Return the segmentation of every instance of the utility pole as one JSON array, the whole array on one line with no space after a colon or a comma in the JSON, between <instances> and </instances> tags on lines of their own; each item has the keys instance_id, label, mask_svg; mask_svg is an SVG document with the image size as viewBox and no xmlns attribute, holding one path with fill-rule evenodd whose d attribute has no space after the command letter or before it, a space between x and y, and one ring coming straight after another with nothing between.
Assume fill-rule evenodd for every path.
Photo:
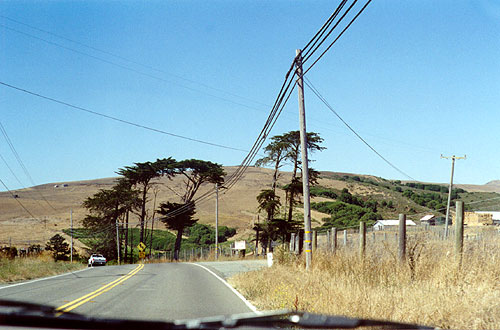
<instances>
[{"instance_id":1,"label":"utility pole","mask_svg":"<svg viewBox=\"0 0 500 330\"><path fill-rule=\"evenodd\" d=\"M299 108L300 131L302 166L303 195L304 213L304 248L306 260L306 270L310 268L312 259L312 245L311 222L310 202L309 183L308 161L307 148L307 140L306 121L305 112L304 91L302 63L302 59L301 50L297 48L295 62L297 69L298 100Z\"/></svg>"},{"instance_id":2,"label":"utility pole","mask_svg":"<svg viewBox=\"0 0 500 330\"><path fill-rule=\"evenodd\" d=\"M73 213L71 208L70 211L70 218L71 236L71 247L70 245L71 253L70 261L72 264L73 260Z\"/></svg>"},{"instance_id":3,"label":"utility pole","mask_svg":"<svg viewBox=\"0 0 500 330\"><path fill-rule=\"evenodd\" d=\"M215 223L215 259L218 260L218 183L215 184L216 193L216 197L215 216L216 216Z\"/></svg>"},{"instance_id":4,"label":"utility pole","mask_svg":"<svg viewBox=\"0 0 500 330\"><path fill-rule=\"evenodd\" d=\"M117 261L120 266L120 244L119 237L119 224L117 219L116 221L116 233L117 251Z\"/></svg>"},{"instance_id":5,"label":"utility pole","mask_svg":"<svg viewBox=\"0 0 500 330\"><path fill-rule=\"evenodd\" d=\"M259 255L258 251L259 245L259 214L257 214L257 225L255 225L256 231L256 235L255 252L255 256L257 256Z\"/></svg>"},{"instance_id":6,"label":"utility pole","mask_svg":"<svg viewBox=\"0 0 500 330\"><path fill-rule=\"evenodd\" d=\"M449 189L447 204L446 216L445 221L445 228L444 237L447 238L448 236L449 217L449 213L451 201L451 196L453 184L454 168L456 158L457 159L466 159L466 154L462 157L457 157L454 155L450 157L446 157L441 154L441 159L445 158L446 159L452 159L451 175Z\"/></svg>"}]
</instances>

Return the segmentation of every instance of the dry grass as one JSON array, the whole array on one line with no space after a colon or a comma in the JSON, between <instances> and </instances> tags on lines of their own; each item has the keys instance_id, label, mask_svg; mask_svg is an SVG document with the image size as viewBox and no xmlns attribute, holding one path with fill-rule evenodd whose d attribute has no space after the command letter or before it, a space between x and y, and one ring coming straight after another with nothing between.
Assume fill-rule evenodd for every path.
<instances>
[{"instance_id":1,"label":"dry grass","mask_svg":"<svg viewBox=\"0 0 500 330\"><path fill-rule=\"evenodd\" d=\"M4 258L0 259L0 283L14 282L50 276L77 270L87 267L86 265L79 263L73 263L58 261L60 262L54 262L50 256L46 255L42 255L38 257L18 258L11 260Z\"/></svg>"},{"instance_id":2,"label":"dry grass","mask_svg":"<svg viewBox=\"0 0 500 330\"><path fill-rule=\"evenodd\" d=\"M381 243L368 247L369 251L363 261L358 255L356 249L341 250L335 255L318 252L313 256L313 265L310 271L306 273L303 261L282 251L276 253L275 258L278 262L271 268L265 270L237 276L231 279L231 283L260 309L278 309L283 308L304 310L311 312L390 320L422 324L444 328L477 329L500 329L500 234L478 241L466 241L464 259L460 267L453 253L451 242L433 241L421 235L409 242L408 249L414 248L413 268L409 257L402 265L396 258L395 246Z\"/></svg>"}]
</instances>

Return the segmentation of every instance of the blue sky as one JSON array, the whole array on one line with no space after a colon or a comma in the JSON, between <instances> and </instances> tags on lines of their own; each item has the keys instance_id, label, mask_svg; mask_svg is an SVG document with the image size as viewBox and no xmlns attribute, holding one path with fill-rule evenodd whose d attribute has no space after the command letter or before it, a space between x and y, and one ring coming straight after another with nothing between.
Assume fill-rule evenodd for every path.
<instances>
[{"instance_id":1,"label":"blue sky","mask_svg":"<svg viewBox=\"0 0 500 330\"><path fill-rule=\"evenodd\" d=\"M263 125L297 49L303 47L335 9L340 1L4 1L0 2L0 81L81 107L176 134L245 150L250 148ZM419 181L444 182L449 181L450 161L439 158L441 154L462 156L467 153L467 160L456 162L455 182L481 184L500 178L499 132L500 114L500 2L491 0L418 0L412 1L374 0L356 22L306 76L341 116L381 154L404 172ZM239 165L245 156L244 152L214 147L144 130L76 110L0 85L0 120L36 184L115 176L117 168L164 157L206 159L226 165ZM385 163L361 142L306 88L305 94L308 131L320 132L327 150L312 156L315 169L375 175L390 179L408 179ZM298 128L297 95L295 91L272 132L273 136ZM24 186L31 186L4 139L0 134L0 153ZM22 187L1 160L0 177L11 190Z\"/></svg>"}]
</instances>

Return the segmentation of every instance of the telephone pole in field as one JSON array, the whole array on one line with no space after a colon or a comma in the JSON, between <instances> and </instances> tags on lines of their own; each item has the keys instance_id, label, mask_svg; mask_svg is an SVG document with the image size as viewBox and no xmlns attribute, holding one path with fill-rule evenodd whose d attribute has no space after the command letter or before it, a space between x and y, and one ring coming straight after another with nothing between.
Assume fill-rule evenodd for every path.
<instances>
[{"instance_id":1,"label":"telephone pole in field","mask_svg":"<svg viewBox=\"0 0 500 330\"><path fill-rule=\"evenodd\" d=\"M311 222L310 202L309 183L308 157L307 152L307 137L305 111L304 91L301 49L296 49L296 55L295 62L297 69L298 103L299 105L300 131L302 165L303 196L304 203L304 249L306 260L306 269L309 269L312 261L312 245Z\"/></svg>"},{"instance_id":2,"label":"telephone pole in field","mask_svg":"<svg viewBox=\"0 0 500 330\"><path fill-rule=\"evenodd\" d=\"M215 186L216 194L215 217L215 259L218 260L218 218L218 185L216 182Z\"/></svg>"},{"instance_id":3,"label":"telephone pole in field","mask_svg":"<svg viewBox=\"0 0 500 330\"><path fill-rule=\"evenodd\" d=\"M454 170L455 160L460 159L466 159L466 154L462 157L457 157L454 155L450 157L444 156L441 153L441 158L450 159L452 159L451 175L449 189L447 204L446 216L445 221L445 227L444 238L448 237L449 216L449 213L451 201L451 195L452 191L453 183Z\"/></svg>"}]
</instances>

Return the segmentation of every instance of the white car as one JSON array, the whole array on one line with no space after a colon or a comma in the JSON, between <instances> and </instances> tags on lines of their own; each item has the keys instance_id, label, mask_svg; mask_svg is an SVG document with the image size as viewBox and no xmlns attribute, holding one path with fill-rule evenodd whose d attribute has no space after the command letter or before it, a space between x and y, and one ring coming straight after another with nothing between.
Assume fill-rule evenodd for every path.
<instances>
[{"instance_id":1,"label":"white car","mask_svg":"<svg viewBox=\"0 0 500 330\"><path fill-rule=\"evenodd\" d=\"M89 259L88 262L88 267L102 265L106 265L106 258L99 254L92 254Z\"/></svg>"}]
</instances>

